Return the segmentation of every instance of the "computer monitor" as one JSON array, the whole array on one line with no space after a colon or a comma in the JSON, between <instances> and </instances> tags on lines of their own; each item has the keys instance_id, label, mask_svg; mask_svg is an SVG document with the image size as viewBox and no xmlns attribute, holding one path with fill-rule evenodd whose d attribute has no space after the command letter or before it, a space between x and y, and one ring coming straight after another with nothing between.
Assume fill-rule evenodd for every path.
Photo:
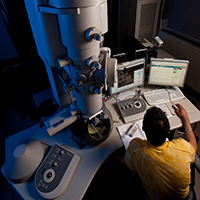
<instances>
[{"instance_id":1,"label":"computer monitor","mask_svg":"<svg viewBox=\"0 0 200 200\"><path fill-rule=\"evenodd\" d=\"M149 77L148 82L149 85L170 86L174 86L183 87L185 82L186 77L189 65L189 61L187 60L167 59L151 58L150 67Z\"/></svg>"},{"instance_id":2,"label":"computer monitor","mask_svg":"<svg viewBox=\"0 0 200 200\"><path fill-rule=\"evenodd\" d=\"M138 86L142 86L144 84L145 68L145 59L138 59L136 60L122 63L118 64L117 69L117 79L115 83L114 82L114 87L111 87L110 90L110 94L118 93Z\"/></svg>"}]
</instances>

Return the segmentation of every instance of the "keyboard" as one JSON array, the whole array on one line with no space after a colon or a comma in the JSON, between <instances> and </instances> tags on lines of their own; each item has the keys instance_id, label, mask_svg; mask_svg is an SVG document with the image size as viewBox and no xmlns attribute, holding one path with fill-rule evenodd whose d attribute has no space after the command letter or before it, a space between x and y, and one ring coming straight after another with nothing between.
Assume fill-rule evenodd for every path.
<instances>
[{"instance_id":1,"label":"keyboard","mask_svg":"<svg viewBox=\"0 0 200 200\"><path fill-rule=\"evenodd\" d=\"M145 99L149 105L156 105L169 102L173 102L173 101L185 98L184 94L181 91L178 87L173 87L175 88L165 89L156 89L151 91L143 92L143 95Z\"/></svg>"}]
</instances>

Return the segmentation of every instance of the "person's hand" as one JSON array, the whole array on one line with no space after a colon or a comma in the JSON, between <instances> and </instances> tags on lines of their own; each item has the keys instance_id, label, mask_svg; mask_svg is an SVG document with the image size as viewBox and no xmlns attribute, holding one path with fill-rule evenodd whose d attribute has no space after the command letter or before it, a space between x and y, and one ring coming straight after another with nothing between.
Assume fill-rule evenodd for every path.
<instances>
[{"instance_id":1,"label":"person's hand","mask_svg":"<svg viewBox=\"0 0 200 200\"><path fill-rule=\"evenodd\" d=\"M191 144L192 144L196 152L197 150L197 144L195 136L191 126L187 112L183 107L182 105L178 104L175 105L180 109L176 109L175 111L176 113L180 118L182 120L183 126L185 130L185 139Z\"/></svg>"},{"instance_id":2,"label":"person's hand","mask_svg":"<svg viewBox=\"0 0 200 200\"><path fill-rule=\"evenodd\" d=\"M183 120L188 120L188 116L187 112L183 107L181 104L176 104L176 107L177 105L179 109L176 109L175 111L178 116Z\"/></svg>"}]
</instances>

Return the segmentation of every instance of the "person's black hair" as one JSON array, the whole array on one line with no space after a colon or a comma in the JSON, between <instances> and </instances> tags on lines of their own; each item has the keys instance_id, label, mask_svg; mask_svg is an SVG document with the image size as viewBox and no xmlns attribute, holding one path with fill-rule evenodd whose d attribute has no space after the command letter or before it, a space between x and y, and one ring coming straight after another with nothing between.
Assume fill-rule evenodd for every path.
<instances>
[{"instance_id":1,"label":"person's black hair","mask_svg":"<svg viewBox=\"0 0 200 200\"><path fill-rule=\"evenodd\" d=\"M145 114L143 121L143 129L146 135L148 141L153 145L158 146L162 145L165 141L168 135L170 128L169 122L166 116L165 112L163 112L160 108L156 107L151 107L150 110L149 108Z\"/></svg>"}]
</instances>

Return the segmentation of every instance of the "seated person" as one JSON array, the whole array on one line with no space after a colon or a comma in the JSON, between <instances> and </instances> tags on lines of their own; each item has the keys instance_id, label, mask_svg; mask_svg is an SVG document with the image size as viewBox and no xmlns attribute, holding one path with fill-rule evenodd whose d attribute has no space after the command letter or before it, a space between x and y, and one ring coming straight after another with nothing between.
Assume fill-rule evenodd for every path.
<instances>
[{"instance_id":1,"label":"seated person","mask_svg":"<svg viewBox=\"0 0 200 200\"><path fill-rule=\"evenodd\" d=\"M133 139L130 143L128 148L125 154L125 160L127 164L130 169L138 174L143 184L145 190L149 199L153 200L178 199L185 199L188 195L190 191L191 176L190 171L191 171L190 166L195 160L195 155L197 148L197 144L195 136L191 127L187 113L185 109L179 104L177 104L180 110L176 110L177 115L179 116L182 122L183 126L185 130L185 139L182 138L174 139L171 141L166 141L170 130L169 122L164 112L160 108L154 107L148 109L144 117L143 124L143 129L146 135L147 140L143 140L138 138Z\"/></svg>"}]
</instances>

